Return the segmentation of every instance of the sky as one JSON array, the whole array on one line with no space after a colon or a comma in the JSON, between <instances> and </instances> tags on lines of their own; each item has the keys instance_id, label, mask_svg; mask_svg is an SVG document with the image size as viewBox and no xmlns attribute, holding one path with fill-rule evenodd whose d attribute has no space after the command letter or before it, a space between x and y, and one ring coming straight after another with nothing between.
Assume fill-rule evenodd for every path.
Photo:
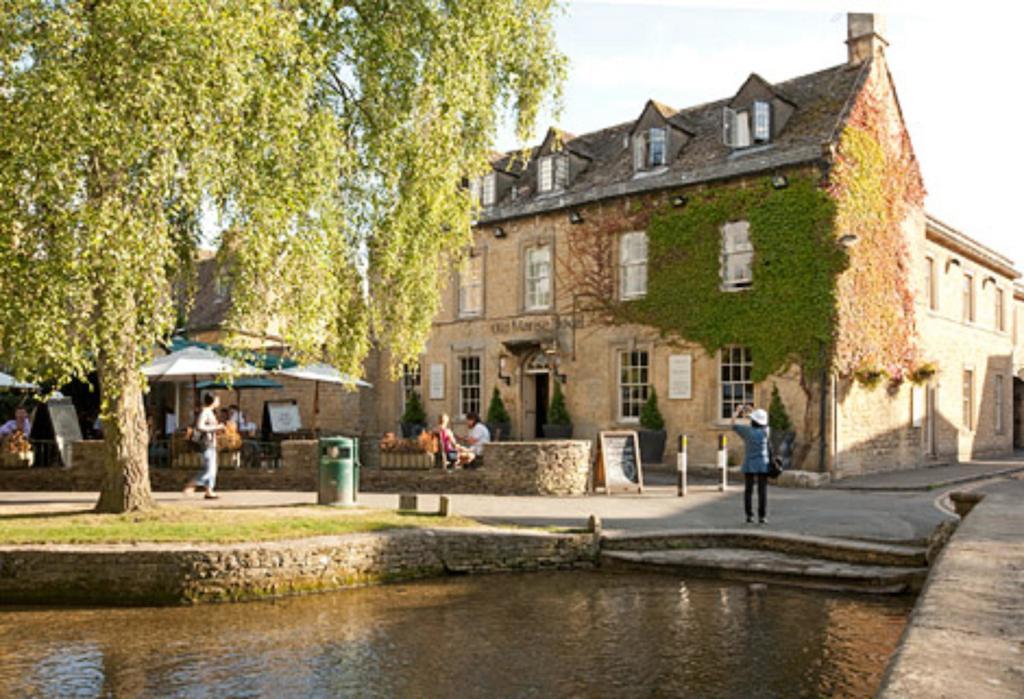
<instances>
[{"instance_id":1,"label":"sky","mask_svg":"<svg viewBox=\"0 0 1024 699\"><path fill-rule=\"evenodd\" d=\"M884 13L887 24L887 58L928 193L925 206L931 214L1008 257L1024 272L1024 225L1017 213L1019 196L1024 199L1016 180L1024 174L1015 164L1024 163L1024 94L1017 71L1023 67L1024 5L1013 0L975 0L970 3L894 0L852 9ZM564 90L564 107L559 118L546 114L536 130L541 137L550 124L578 134L637 118L649 97L679 109L732 95L752 71L775 83L846 61L846 18L844 5L825 0L747 2L672 0L570 0L557 24L558 45L571 62ZM509 127L496 137L500 149L518 147Z\"/></svg>"}]
</instances>

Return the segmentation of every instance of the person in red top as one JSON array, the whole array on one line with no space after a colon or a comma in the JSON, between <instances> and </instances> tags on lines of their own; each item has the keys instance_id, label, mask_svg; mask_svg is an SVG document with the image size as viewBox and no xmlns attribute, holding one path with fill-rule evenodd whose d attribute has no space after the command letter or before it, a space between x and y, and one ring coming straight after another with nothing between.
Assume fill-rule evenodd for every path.
<instances>
[{"instance_id":1,"label":"person in red top","mask_svg":"<svg viewBox=\"0 0 1024 699\"><path fill-rule=\"evenodd\" d=\"M448 414L442 413L439 418L438 425L436 432L438 437L444 468L452 468L459 462L460 450L453 432L450 427L450 418Z\"/></svg>"}]
</instances>

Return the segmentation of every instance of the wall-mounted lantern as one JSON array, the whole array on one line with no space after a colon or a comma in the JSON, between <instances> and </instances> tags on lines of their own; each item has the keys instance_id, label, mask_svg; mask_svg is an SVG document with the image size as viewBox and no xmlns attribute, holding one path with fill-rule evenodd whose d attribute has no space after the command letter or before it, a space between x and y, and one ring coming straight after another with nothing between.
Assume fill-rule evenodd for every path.
<instances>
[{"instance_id":1,"label":"wall-mounted lantern","mask_svg":"<svg viewBox=\"0 0 1024 699\"><path fill-rule=\"evenodd\" d=\"M503 381L509 386L511 382L511 376L507 375L508 367L508 356L503 354L498 357L498 378Z\"/></svg>"}]
</instances>

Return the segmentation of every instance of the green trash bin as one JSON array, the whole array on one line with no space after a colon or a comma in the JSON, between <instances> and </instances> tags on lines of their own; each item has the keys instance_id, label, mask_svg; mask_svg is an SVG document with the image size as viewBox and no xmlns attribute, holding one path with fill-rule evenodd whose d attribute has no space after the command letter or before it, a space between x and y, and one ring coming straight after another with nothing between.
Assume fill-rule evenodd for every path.
<instances>
[{"instance_id":1,"label":"green trash bin","mask_svg":"<svg viewBox=\"0 0 1024 699\"><path fill-rule=\"evenodd\" d=\"M356 502L356 460L357 462L355 440L347 437L324 437L319 440L319 454L318 505L354 506Z\"/></svg>"}]
</instances>

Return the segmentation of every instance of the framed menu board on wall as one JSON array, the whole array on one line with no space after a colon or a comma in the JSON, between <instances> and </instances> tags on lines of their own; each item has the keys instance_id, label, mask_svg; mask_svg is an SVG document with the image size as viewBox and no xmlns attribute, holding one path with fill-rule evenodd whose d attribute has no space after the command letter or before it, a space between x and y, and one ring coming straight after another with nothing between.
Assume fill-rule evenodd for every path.
<instances>
[{"instance_id":1,"label":"framed menu board on wall","mask_svg":"<svg viewBox=\"0 0 1024 699\"><path fill-rule=\"evenodd\" d=\"M606 494L611 494L614 490L627 491L635 490L641 494L643 490L642 461L640 454L638 433L634 431L601 431L598 436L599 441L593 481L595 488L603 488Z\"/></svg>"}]
</instances>

